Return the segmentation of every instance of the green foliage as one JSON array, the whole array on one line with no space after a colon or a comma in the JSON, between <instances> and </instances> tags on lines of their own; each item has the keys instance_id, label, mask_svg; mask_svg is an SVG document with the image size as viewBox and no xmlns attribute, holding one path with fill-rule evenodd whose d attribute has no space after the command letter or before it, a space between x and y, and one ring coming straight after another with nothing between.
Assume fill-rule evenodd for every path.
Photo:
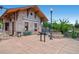
<instances>
[{"instance_id":1,"label":"green foliage","mask_svg":"<svg viewBox=\"0 0 79 59\"><path fill-rule=\"evenodd\" d=\"M55 20L53 23L49 23L49 24L46 22L43 23L43 27L48 27L49 29L53 29L53 31L61 31L62 33L66 32L73 27L72 26L72 25L68 23L70 22L66 20L68 19L59 19L60 22L58 24Z\"/></svg>"},{"instance_id":2,"label":"green foliage","mask_svg":"<svg viewBox=\"0 0 79 59\"><path fill-rule=\"evenodd\" d=\"M49 27L50 28L51 28L55 31L61 31L62 33L66 32L73 27L72 26L72 25L68 23L70 22L66 20L68 19L59 19L60 22L58 24L55 20L52 24L50 22Z\"/></svg>"},{"instance_id":3,"label":"green foliage","mask_svg":"<svg viewBox=\"0 0 79 59\"><path fill-rule=\"evenodd\" d=\"M62 21L60 18L60 30L62 33L66 32L70 29L71 29L72 26L68 23L70 22L66 20L68 19L63 19Z\"/></svg>"},{"instance_id":4,"label":"green foliage","mask_svg":"<svg viewBox=\"0 0 79 59\"><path fill-rule=\"evenodd\" d=\"M77 38L77 32L75 31L75 27L74 26L72 27L73 31L71 32L72 36L71 34L72 38Z\"/></svg>"},{"instance_id":5,"label":"green foliage","mask_svg":"<svg viewBox=\"0 0 79 59\"><path fill-rule=\"evenodd\" d=\"M55 31L59 31L59 25L56 21L52 23L52 29Z\"/></svg>"},{"instance_id":6,"label":"green foliage","mask_svg":"<svg viewBox=\"0 0 79 59\"><path fill-rule=\"evenodd\" d=\"M72 38L77 38L77 33L76 32L72 32Z\"/></svg>"},{"instance_id":7,"label":"green foliage","mask_svg":"<svg viewBox=\"0 0 79 59\"><path fill-rule=\"evenodd\" d=\"M0 30L2 28L2 24L0 22Z\"/></svg>"},{"instance_id":8,"label":"green foliage","mask_svg":"<svg viewBox=\"0 0 79 59\"><path fill-rule=\"evenodd\" d=\"M49 23L48 26L49 29L53 29L53 24Z\"/></svg>"},{"instance_id":9,"label":"green foliage","mask_svg":"<svg viewBox=\"0 0 79 59\"><path fill-rule=\"evenodd\" d=\"M71 31L73 32L66 32L65 31L64 36L67 37L77 38L77 32Z\"/></svg>"},{"instance_id":10,"label":"green foliage","mask_svg":"<svg viewBox=\"0 0 79 59\"><path fill-rule=\"evenodd\" d=\"M77 38L77 31L76 33L75 29L73 25L72 30L71 32L66 32L65 31L64 36L67 37Z\"/></svg>"},{"instance_id":11,"label":"green foliage","mask_svg":"<svg viewBox=\"0 0 79 59\"><path fill-rule=\"evenodd\" d=\"M43 27L46 28L48 27L48 22L46 21L44 22L43 23Z\"/></svg>"},{"instance_id":12,"label":"green foliage","mask_svg":"<svg viewBox=\"0 0 79 59\"><path fill-rule=\"evenodd\" d=\"M2 28L3 24L1 17L0 20L0 30Z\"/></svg>"},{"instance_id":13,"label":"green foliage","mask_svg":"<svg viewBox=\"0 0 79 59\"><path fill-rule=\"evenodd\" d=\"M79 24L77 19L75 22L75 28L79 28Z\"/></svg>"},{"instance_id":14,"label":"green foliage","mask_svg":"<svg viewBox=\"0 0 79 59\"><path fill-rule=\"evenodd\" d=\"M77 22L79 21L76 21L75 27L73 25L68 23L70 22L66 19L59 19L59 23L58 24L55 20L53 23L43 22L43 27L46 28L48 27L49 29L53 29L53 31L61 31L62 33L62 35L63 33L65 37L68 37L77 38L77 33L75 30L76 27L76 30L78 29L79 24ZM71 32L68 31L71 30Z\"/></svg>"}]
</instances>

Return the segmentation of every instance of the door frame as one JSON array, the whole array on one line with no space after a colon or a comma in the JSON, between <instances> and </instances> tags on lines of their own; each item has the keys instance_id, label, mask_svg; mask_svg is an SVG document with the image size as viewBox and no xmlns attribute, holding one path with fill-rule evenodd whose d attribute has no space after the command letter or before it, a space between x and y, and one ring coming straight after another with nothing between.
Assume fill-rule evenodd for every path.
<instances>
[{"instance_id":1,"label":"door frame","mask_svg":"<svg viewBox=\"0 0 79 59\"><path fill-rule=\"evenodd\" d=\"M9 25L10 27L9 23L10 22L5 22L5 31L9 31Z\"/></svg>"},{"instance_id":2,"label":"door frame","mask_svg":"<svg viewBox=\"0 0 79 59\"><path fill-rule=\"evenodd\" d=\"M12 37L14 34L14 22L12 22Z\"/></svg>"}]
</instances>

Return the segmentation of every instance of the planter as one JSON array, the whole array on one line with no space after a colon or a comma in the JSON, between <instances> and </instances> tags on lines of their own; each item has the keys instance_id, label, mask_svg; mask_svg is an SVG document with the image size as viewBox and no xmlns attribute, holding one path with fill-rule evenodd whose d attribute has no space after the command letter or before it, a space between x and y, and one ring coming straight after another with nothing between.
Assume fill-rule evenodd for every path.
<instances>
[{"instance_id":1,"label":"planter","mask_svg":"<svg viewBox=\"0 0 79 59\"><path fill-rule=\"evenodd\" d=\"M27 32L23 32L23 34L24 36L29 35L31 35L33 33L29 31L25 31Z\"/></svg>"}]
</instances>

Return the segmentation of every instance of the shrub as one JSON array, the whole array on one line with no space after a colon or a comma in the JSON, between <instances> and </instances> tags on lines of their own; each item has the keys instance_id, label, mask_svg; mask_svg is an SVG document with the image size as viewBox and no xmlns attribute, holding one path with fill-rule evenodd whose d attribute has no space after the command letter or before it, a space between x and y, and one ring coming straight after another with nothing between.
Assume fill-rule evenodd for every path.
<instances>
[{"instance_id":1,"label":"shrub","mask_svg":"<svg viewBox=\"0 0 79 59\"><path fill-rule=\"evenodd\" d=\"M55 31L59 31L59 24L57 22L53 22L52 25L53 30Z\"/></svg>"},{"instance_id":2,"label":"shrub","mask_svg":"<svg viewBox=\"0 0 79 59\"><path fill-rule=\"evenodd\" d=\"M77 32L72 32L74 31L70 32L66 32L65 31L64 36L67 37L77 38Z\"/></svg>"},{"instance_id":3,"label":"shrub","mask_svg":"<svg viewBox=\"0 0 79 59\"><path fill-rule=\"evenodd\" d=\"M72 28L72 25L68 23L70 22L64 19L62 21L60 18L60 25L59 23L60 27L59 25L60 29L59 30L63 33L68 31L68 30Z\"/></svg>"},{"instance_id":4,"label":"shrub","mask_svg":"<svg viewBox=\"0 0 79 59\"><path fill-rule=\"evenodd\" d=\"M77 38L77 33L76 32L72 32L72 38Z\"/></svg>"}]
</instances>

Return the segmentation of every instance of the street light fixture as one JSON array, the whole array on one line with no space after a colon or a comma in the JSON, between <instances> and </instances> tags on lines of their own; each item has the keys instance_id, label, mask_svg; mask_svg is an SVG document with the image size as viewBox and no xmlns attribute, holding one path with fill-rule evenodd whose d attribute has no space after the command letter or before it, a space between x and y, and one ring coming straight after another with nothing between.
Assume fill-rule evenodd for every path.
<instances>
[{"instance_id":1,"label":"street light fixture","mask_svg":"<svg viewBox=\"0 0 79 59\"><path fill-rule=\"evenodd\" d=\"M51 22L52 24L52 17L53 9L51 8L50 10Z\"/></svg>"}]
</instances>

